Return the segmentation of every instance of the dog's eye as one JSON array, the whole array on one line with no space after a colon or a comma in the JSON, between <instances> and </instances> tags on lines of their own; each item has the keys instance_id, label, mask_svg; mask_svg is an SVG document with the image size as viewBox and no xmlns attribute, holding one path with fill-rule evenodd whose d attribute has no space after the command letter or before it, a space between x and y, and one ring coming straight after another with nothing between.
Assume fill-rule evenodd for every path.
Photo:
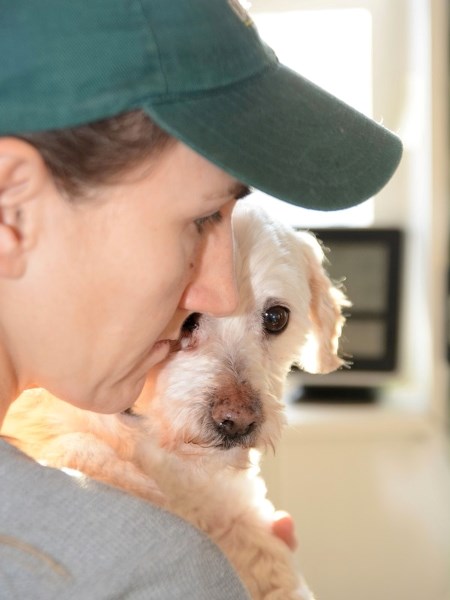
<instances>
[{"instance_id":1,"label":"dog's eye","mask_svg":"<svg viewBox=\"0 0 450 600\"><path fill-rule=\"evenodd\" d=\"M269 308L263 313L263 326L266 333L271 334L278 334L282 332L287 326L289 321L290 311L285 307L280 305L276 305Z\"/></svg>"},{"instance_id":2,"label":"dog's eye","mask_svg":"<svg viewBox=\"0 0 450 600\"><path fill-rule=\"evenodd\" d=\"M185 320L182 326L182 333L187 334L193 333L199 326L200 314L198 313L193 313Z\"/></svg>"}]
</instances>

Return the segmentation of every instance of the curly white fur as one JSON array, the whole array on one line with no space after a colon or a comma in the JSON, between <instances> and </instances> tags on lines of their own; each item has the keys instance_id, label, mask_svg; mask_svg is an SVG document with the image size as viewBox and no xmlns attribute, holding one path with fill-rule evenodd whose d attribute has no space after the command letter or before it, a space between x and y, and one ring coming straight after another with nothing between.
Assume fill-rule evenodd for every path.
<instances>
[{"instance_id":1,"label":"curly white fur","mask_svg":"<svg viewBox=\"0 0 450 600\"><path fill-rule=\"evenodd\" d=\"M152 373L141 396L132 412L119 415L105 415L79 410L41 391L26 392L14 403L4 425L3 433L16 439L17 445L32 456L53 466L73 468L166 507L206 532L222 549L236 568L254 600L311 600L311 594L294 567L291 550L270 531L274 508L267 499L264 483L258 474L259 452L276 445L284 424L283 387L288 372L294 363L311 372L328 372L343 364L337 355L337 344L343 322L341 308L346 303L343 294L332 285L324 270L322 248L311 234L295 232L282 224L274 222L260 209L245 200L235 210L236 269L240 298L239 307L232 316L219 319L201 315L186 334L179 349ZM275 334L265 331L263 314L277 324L277 317L290 317L286 328Z\"/></svg>"}]
</instances>

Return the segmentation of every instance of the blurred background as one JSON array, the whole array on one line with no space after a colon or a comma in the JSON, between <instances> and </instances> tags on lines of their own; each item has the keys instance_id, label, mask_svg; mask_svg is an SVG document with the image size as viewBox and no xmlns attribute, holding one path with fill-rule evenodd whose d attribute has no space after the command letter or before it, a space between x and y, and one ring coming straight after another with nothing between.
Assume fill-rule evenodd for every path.
<instances>
[{"instance_id":1,"label":"blurred background","mask_svg":"<svg viewBox=\"0 0 450 600\"><path fill-rule=\"evenodd\" d=\"M450 476L448 436L450 354L449 133L449 8L446 0L254 0L246 5L263 38L274 48L281 61L399 134L405 144L402 164L388 185L374 198L353 209L328 214L288 207L262 194L265 205L294 226L314 230L329 249L329 272L334 279L343 280L353 305L345 332L342 351L352 356L353 368L328 376L309 376L294 370L289 379L286 394L289 424L275 455L266 457L262 466L270 498L278 508L287 509L295 519L299 543L296 560L319 600L450 600Z\"/></svg>"}]
</instances>

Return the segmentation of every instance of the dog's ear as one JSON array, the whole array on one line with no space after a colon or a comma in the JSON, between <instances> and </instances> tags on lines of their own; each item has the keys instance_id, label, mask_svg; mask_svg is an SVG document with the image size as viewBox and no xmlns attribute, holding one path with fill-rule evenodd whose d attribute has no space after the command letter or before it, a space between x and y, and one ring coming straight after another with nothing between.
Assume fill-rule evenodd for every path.
<instances>
[{"instance_id":1,"label":"dog's ear","mask_svg":"<svg viewBox=\"0 0 450 600\"><path fill-rule=\"evenodd\" d=\"M350 305L343 292L332 283L323 267L324 256L323 251L318 241L311 234L303 235L302 252L307 275L310 292L309 317L311 328L307 343L302 352L299 364L305 371L312 373L328 373L343 365L344 361L338 356L338 344L345 318L342 313L343 307Z\"/></svg>"}]
</instances>

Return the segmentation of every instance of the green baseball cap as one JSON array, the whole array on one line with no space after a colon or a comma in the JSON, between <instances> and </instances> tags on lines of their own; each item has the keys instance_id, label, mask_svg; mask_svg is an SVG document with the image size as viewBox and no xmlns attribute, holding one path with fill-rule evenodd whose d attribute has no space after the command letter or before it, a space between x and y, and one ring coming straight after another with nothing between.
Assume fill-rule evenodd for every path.
<instances>
[{"instance_id":1,"label":"green baseball cap","mask_svg":"<svg viewBox=\"0 0 450 600\"><path fill-rule=\"evenodd\" d=\"M395 135L280 63L271 49L262 42L252 21L237 0L38 0L0 0L0 136L78 126L139 108L144 110L159 126L241 181L276 197L307 208L333 210L352 206L374 195L390 179L400 160L403 145Z\"/></svg>"}]
</instances>

